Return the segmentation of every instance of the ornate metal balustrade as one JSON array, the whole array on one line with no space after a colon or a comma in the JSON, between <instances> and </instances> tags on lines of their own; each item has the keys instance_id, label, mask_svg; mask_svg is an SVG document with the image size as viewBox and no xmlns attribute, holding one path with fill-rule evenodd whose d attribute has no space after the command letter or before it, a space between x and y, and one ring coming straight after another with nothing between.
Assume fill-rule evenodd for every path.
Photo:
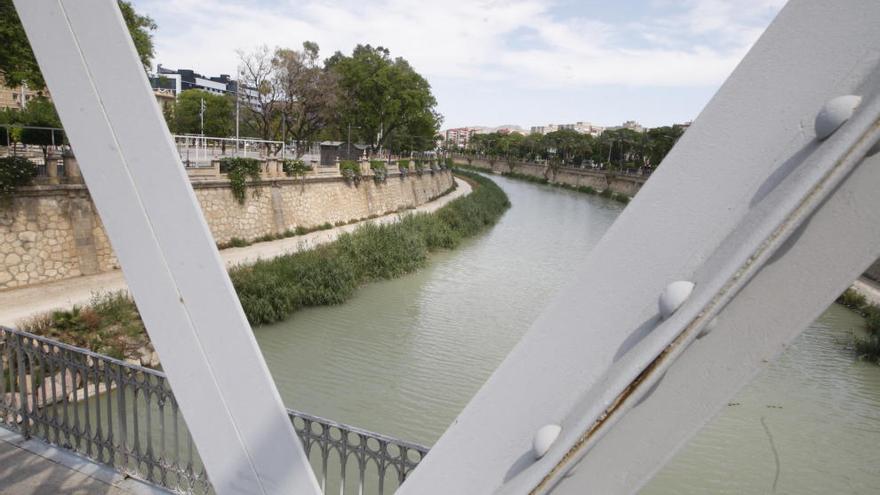
<instances>
[{"instance_id":1,"label":"ornate metal balustrade","mask_svg":"<svg viewBox=\"0 0 880 495\"><path fill-rule=\"evenodd\" d=\"M212 493L212 489L174 397L163 373L25 332L0 327L0 425L18 432L76 452L128 475L183 493ZM317 474L324 493L382 494L394 490L418 464L427 452L425 447L297 411L287 411Z\"/></svg>"}]
</instances>

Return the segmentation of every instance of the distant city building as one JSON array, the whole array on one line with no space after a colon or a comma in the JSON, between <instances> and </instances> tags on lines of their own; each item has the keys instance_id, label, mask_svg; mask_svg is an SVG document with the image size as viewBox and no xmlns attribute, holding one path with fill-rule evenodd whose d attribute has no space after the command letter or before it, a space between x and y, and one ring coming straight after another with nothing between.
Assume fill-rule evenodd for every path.
<instances>
[{"instance_id":1,"label":"distant city building","mask_svg":"<svg viewBox=\"0 0 880 495\"><path fill-rule=\"evenodd\" d=\"M5 86L5 82L0 75L0 109L8 109L21 110L25 108L28 102L34 98L42 96L49 98L48 92L44 91L36 91L29 88L25 85L14 87Z\"/></svg>"},{"instance_id":2,"label":"distant city building","mask_svg":"<svg viewBox=\"0 0 880 495\"><path fill-rule=\"evenodd\" d=\"M231 79L229 75L225 74L213 77L207 77L190 69L181 69L175 70L166 68L159 64L155 74L150 75L151 86L156 89L165 89L173 91L175 96L184 90L193 89L197 89L219 94L234 94L237 90L237 82Z\"/></svg>"},{"instance_id":3,"label":"distant city building","mask_svg":"<svg viewBox=\"0 0 880 495\"><path fill-rule=\"evenodd\" d=\"M603 132L605 128L600 126L596 126L589 122L578 122L573 124L561 124L558 126L558 130L573 130L579 133L584 134L588 134L594 136L598 136Z\"/></svg>"},{"instance_id":4,"label":"distant city building","mask_svg":"<svg viewBox=\"0 0 880 495\"><path fill-rule=\"evenodd\" d=\"M182 91L194 89L201 90L220 95L231 95L236 96L238 91L238 82L234 80L227 74L221 74L220 76L208 77L189 69L167 69L159 63L155 74L149 74L149 79L157 99L163 108L175 100ZM242 85L241 98L242 104L248 103L252 105L256 104L258 93L252 88Z\"/></svg>"},{"instance_id":5,"label":"distant city building","mask_svg":"<svg viewBox=\"0 0 880 495\"><path fill-rule=\"evenodd\" d=\"M448 148L466 148L472 136L478 133L479 129L472 127L463 127L459 128L447 129L445 136L445 143Z\"/></svg>"},{"instance_id":6,"label":"distant city building","mask_svg":"<svg viewBox=\"0 0 880 495\"><path fill-rule=\"evenodd\" d=\"M598 136L604 131L604 127L595 125L589 122L578 121L579 122L568 124L549 124L545 126L531 126L531 133L536 134L545 134L562 130L572 130L582 134L588 134L594 136Z\"/></svg>"},{"instance_id":7,"label":"distant city building","mask_svg":"<svg viewBox=\"0 0 880 495\"><path fill-rule=\"evenodd\" d=\"M645 132L648 130L642 126L642 125L635 121L630 120L625 122L619 126L614 126L606 128L606 130L612 130L627 129L632 130L638 132Z\"/></svg>"}]
</instances>

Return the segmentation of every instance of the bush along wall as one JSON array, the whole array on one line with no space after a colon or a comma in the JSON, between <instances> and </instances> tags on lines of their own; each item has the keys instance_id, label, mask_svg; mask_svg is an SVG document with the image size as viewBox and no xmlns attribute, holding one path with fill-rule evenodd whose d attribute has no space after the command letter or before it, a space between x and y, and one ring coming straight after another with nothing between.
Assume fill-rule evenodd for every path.
<instances>
[{"instance_id":1,"label":"bush along wall","mask_svg":"<svg viewBox=\"0 0 880 495\"><path fill-rule=\"evenodd\" d=\"M371 170L373 174L374 181L377 183L385 182L387 178L387 169L384 161L380 160L372 160L369 162Z\"/></svg>"},{"instance_id":2,"label":"bush along wall","mask_svg":"<svg viewBox=\"0 0 880 495\"><path fill-rule=\"evenodd\" d=\"M340 162L340 172L345 180L356 185L360 182L362 176L359 164L353 160L344 160Z\"/></svg>"},{"instance_id":3,"label":"bush along wall","mask_svg":"<svg viewBox=\"0 0 880 495\"><path fill-rule=\"evenodd\" d=\"M16 156L0 157L0 202L8 203L18 188L29 185L36 176L37 172L36 164L25 158Z\"/></svg>"},{"instance_id":4,"label":"bush along wall","mask_svg":"<svg viewBox=\"0 0 880 495\"><path fill-rule=\"evenodd\" d=\"M247 180L250 179L251 183L255 183L260 180L261 168L261 162L255 158L232 157L220 158L220 173L227 173L232 193L239 204L244 204L246 197L245 192L247 185ZM258 189L254 189L254 194L258 194Z\"/></svg>"},{"instance_id":5,"label":"bush along wall","mask_svg":"<svg viewBox=\"0 0 880 495\"><path fill-rule=\"evenodd\" d=\"M507 196L493 181L477 174L459 172L474 184L473 192L467 196L456 199L434 213L406 215L399 223L386 225L366 224L352 233L343 235L336 241L312 250L284 256L231 270L230 275L249 321L256 325L280 321L302 307L342 303L350 297L358 286L371 281L395 278L419 269L427 263L429 253L436 250L456 248L463 239L477 234L495 223L510 206Z\"/></svg>"}]
</instances>

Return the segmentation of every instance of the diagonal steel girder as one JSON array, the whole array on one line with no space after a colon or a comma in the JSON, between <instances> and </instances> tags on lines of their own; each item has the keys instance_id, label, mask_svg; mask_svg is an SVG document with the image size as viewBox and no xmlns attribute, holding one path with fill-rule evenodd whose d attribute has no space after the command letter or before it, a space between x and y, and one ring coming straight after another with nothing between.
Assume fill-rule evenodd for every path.
<instances>
[{"instance_id":1,"label":"diagonal steel girder","mask_svg":"<svg viewBox=\"0 0 880 495\"><path fill-rule=\"evenodd\" d=\"M873 0L793 0L783 10L593 251L583 272L553 302L427 455L398 493L411 494L632 493L638 490L731 396L825 309L880 253L880 157L875 146L880 135L880 39L875 28L880 20L880 3ZM827 102L847 94L862 98L851 117L825 140L815 130L827 131L829 121L818 116ZM696 284L680 308L665 320L658 312L658 299L670 282L681 280ZM556 439L544 426L562 427ZM543 444L547 452L538 457L534 443ZM832 125L841 112L831 104Z\"/></svg>"},{"instance_id":2,"label":"diagonal steel girder","mask_svg":"<svg viewBox=\"0 0 880 495\"><path fill-rule=\"evenodd\" d=\"M77 157L90 192L150 336L214 488L218 494L319 494L317 482L283 405L239 303L166 126L115 0L15 0L15 5Z\"/></svg>"}]
</instances>

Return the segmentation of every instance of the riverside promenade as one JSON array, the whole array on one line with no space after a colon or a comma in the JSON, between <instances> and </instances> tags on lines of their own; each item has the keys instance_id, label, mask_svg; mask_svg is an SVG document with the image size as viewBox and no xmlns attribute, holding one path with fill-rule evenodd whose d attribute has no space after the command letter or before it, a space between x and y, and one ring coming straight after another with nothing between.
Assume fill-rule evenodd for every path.
<instances>
[{"instance_id":1,"label":"riverside promenade","mask_svg":"<svg viewBox=\"0 0 880 495\"><path fill-rule=\"evenodd\" d=\"M121 270L115 271L80 277L4 291L0 291L0 325L16 327L19 321L34 315L57 309L68 309L73 306L88 303L94 294L128 289ZM223 249L220 254L227 267L251 264L261 259L268 259L309 249L334 241L342 234L354 231L360 225L370 222L382 224L397 222L401 216L413 213L430 213L471 192L471 185L466 181L456 178L456 190L404 213L393 213L373 219L293 237L278 240L256 243L248 247Z\"/></svg>"}]
</instances>

